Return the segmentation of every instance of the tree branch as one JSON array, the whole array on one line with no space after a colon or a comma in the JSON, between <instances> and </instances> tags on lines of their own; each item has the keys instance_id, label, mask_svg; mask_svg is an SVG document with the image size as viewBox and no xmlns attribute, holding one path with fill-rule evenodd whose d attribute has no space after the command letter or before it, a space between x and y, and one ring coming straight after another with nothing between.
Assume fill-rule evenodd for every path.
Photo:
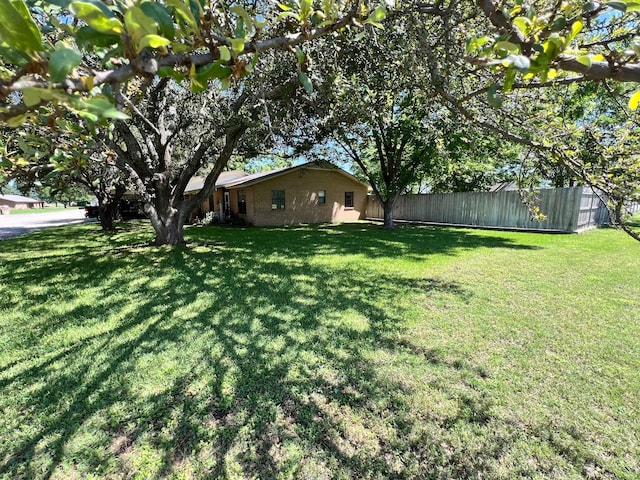
<instances>
[{"instance_id":1,"label":"tree branch","mask_svg":"<svg viewBox=\"0 0 640 480\"><path fill-rule=\"evenodd\" d=\"M133 59L127 64L111 70L99 71L91 70L92 82L87 82L86 78L68 79L56 83L28 78L14 81L8 84L0 84L0 99L6 99L11 93L21 91L29 87L64 91L69 94L89 92L92 88L105 84L112 84L123 83L130 78L137 76L149 77L157 74L160 67L193 66L200 66L212 63L220 59L219 50L207 53L192 53L174 54L163 56L154 56L145 51ZM354 1L354 5L346 15L330 25L304 32L261 40L246 42L242 54L258 53L274 49L285 50L300 44L311 41L341 29L353 23L357 15L359 3ZM2 112L0 116L0 120L11 118L10 112ZM35 109L29 106L25 111Z\"/></svg>"},{"instance_id":2,"label":"tree branch","mask_svg":"<svg viewBox=\"0 0 640 480\"><path fill-rule=\"evenodd\" d=\"M585 80L597 80L610 79L620 82L640 82L640 64L628 63L617 63L602 61L591 61L591 65L585 65L577 60L576 56L564 54L560 54L552 63L557 69L582 74ZM501 33L510 35L509 41L520 46L522 52L526 55L530 53L531 45L517 28L512 25L511 21L501 10L499 0L475 0L478 6L493 25ZM592 18L599 9L586 14L588 18ZM482 60L474 64L482 64L487 62Z\"/></svg>"},{"instance_id":3,"label":"tree branch","mask_svg":"<svg viewBox=\"0 0 640 480\"><path fill-rule=\"evenodd\" d=\"M571 77L562 79L552 80L545 82L519 83L512 85L510 89L530 89L545 88L549 87L591 81L583 76L578 77ZM487 86L476 90L467 94L459 99L462 104L474 97L487 93L491 87ZM498 85L498 89L502 89L502 85Z\"/></svg>"}]
</instances>

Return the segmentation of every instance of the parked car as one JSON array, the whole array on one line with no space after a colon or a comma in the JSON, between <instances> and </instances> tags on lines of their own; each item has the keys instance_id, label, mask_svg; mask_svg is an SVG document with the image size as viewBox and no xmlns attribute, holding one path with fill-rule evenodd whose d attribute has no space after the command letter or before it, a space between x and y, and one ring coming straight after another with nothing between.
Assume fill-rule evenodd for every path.
<instances>
[{"instance_id":1,"label":"parked car","mask_svg":"<svg viewBox=\"0 0 640 480\"><path fill-rule=\"evenodd\" d=\"M133 219L142 219L147 218L144 212L143 207L143 202L135 200L121 200L118 209L119 213L119 217L124 220Z\"/></svg>"},{"instance_id":2,"label":"parked car","mask_svg":"<svg viewBox=\"0 0 640 480\"><path fill-rule=\"evenodd\" d=\"M116 216L117 219L125 220L134 219L142 219L147 218L143 209L143 202L135 200L121 200L118 205ZM88 205L84 207L86 218L100 218L99 206Z\"/></svg>"},{"instance_id":3,"label":"parked car","mask_svg":"<svg viewBox=\"0 0 640 480\"><path fill-rule=\"evenodd\" d=\"M84 208L86 218L99 218L99 208L98 206L86 205Z\"/></svg>"}]
</instances>

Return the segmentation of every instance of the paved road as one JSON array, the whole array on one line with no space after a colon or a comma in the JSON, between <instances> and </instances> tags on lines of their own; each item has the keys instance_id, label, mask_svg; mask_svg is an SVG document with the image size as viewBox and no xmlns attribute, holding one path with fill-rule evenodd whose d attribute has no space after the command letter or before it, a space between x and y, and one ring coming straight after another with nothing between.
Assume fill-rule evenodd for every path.
<instances>
[{"instance_id":1,"label":"paved road","mask_svg":"<svg viewBox=\"0 0 640 480\"><path fill-rule=\"evenodd\" d=\"M71 207L63 211L44 213L36 213L9 215L0 215L0 240L21 235L46 228L83 223L89 221L93 222L96 219L85 219L84 214L84 209Z\"/></svg>"}]
</instances>

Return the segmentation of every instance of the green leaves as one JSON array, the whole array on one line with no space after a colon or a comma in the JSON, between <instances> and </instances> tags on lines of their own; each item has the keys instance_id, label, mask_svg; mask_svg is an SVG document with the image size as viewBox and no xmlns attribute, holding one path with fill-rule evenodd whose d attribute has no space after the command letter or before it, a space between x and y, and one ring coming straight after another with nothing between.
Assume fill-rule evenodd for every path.
<instances>
[{"instance_id":1,"label":"green leaves","mask_svg":"<svg viewBox=\"0 0 640 480\"><path fill-rule=\"evenodd\" d=\"M303 21L307 19L311 16L312 11L313 1L311 0L299 0L300 10L300 16Z\"/></svg>"},{"instance_id":2,"label":"green leaves","mask_svg":"<svg viewBox=\"0 0 640 480\"><path fill-rule=\"evenodd\" d=\"M230 39L231 47L234 56L238 56L244 50L245 42L244 38L233 38L235 39Z\"/></svg>"},{"instance_id":3,"label":"green leaves","mask_svg":"<svg viewBox=\"0 0 640 480\"><path fill-rule=\"evenodd\" d=\"M559 15L561 16L556 17L550 26L550 30L554 32L558 32L563 30L566 26L567 24L567 20L565 16L563 15Z\"/></svg>"},{"instance_id":4,"label":"green leaves","mask_svg":"<svg viewBox=\"0 0 640 480\"><path fill-rule=\"evenodd\" d=\"M378 28L382 29L383 27L381 23L386 17L386 9L384 5L381 5L374 9L365 21L364 24L370 24Z\"/></svg>"},{"instance_id":5,"label":"green leaves","mask_svg":"<svg viewBox=\"0 0 640 480\"><path fill-rule=\"evenodd\" d=\"M115 17L112 12L105 7L101 8L92 3L86 2L73 2L70 6L71 12L78 18L82 20L95 30L102 33L119 35L125 32L122 22Z\"/></svg>"},{"instance_id":6,"label":"green leaves","mask_svg":"<svg viewBox=\"0 0 640 480\"><path fill-rule=\"evenodd\" d=\"M29 12L23 0L0 0L0 42L5 42L10 48L28 53L40 51L43 49L42 40L40 32Z\"/></svg>"},{"instance_id":7,"label":"green leaves","mask_svg":"<svg viewBox=\"0 0 640 480\"><path fill-rule=\"evenodd\" d=\"M56 49L51 56L49 62L49 72L51 80L57 83L62 82L70 72L82 62L82 56L77 52L69 48Z\"/></svg>"},{"instance_id":8,"label":"green leaves","mask_svg":"<svg viewBox=\"0 0 640 480\"><path fill-rule=\"evenodd\" d=\"M579 34L582 29L583 25L581 21L580 20L576 20L572 25L571 31L569 35L567 40L567 44L568 44Z\"/></svg>"},{"instance_id":9,"label":"green leaves","mask_svg":"<svg viewBox=\"0 0 640 480\"><path fill-rule=\"evenodd\" d=\"M163 36L168 39L173 39L175 35L174 23L171 17L163 5L154 2L147 1L140 4L140 8L144 14L155 22Z\"/></svg>"},{"instance_id":10,"label":"green leaves","mask_svg":"<svg viewBox=\"0 0 640 480\"><path fill-rule=\"evenodd\" d=\"M582 64L589 68L590 66L591 68L591 58L587 55L577 55L576 58L577 61Z\"/></svg>"},{"instance_id":11,"label":"green leaves","mask_svg":"<svg viewBox=\"0 0 640 480\"><path fill-rule=\"evenodd\" d=\"M166 0L166 3L174 8L174 10L176 17L180 22L183 26L183 31L188 34L192 32L194 33L198 30L198 25L194 16L191 10L188 5L184 2L180 0Z\"/></svg>"},{"instance_id":12,"label":"green leaves","mask_svg":"<svg viewBox=\"0 0 640 480\"><path fill-rule=\"evenodd\" d=\"M78 100L74 106L78 108L77 113L81 116L95 122L106 119L112 119L125 120L129 118L126 114L117 110L109 100L103 97L95 97L88 100Z\"/></svg>"},{"instance_id":13,"label":"green leaves","mask_svg":"<svg viewBox=\"0 0 640 480\"><path fill-rule=\"evenodd\" d=\"M229 11L236 14L237 15L242 19L247 26L252 24L253 22L250 15L248 13L243 7L237 5L230 7Z\"/></svg>"},{"instance_id":14,"label":"green leaves","mask_svg":"<svg viewBox=\"0 0 640 480\"><path fill-rule=\"evenodd\" d=\"M482 37L473 37L467 41L466 46L467 53L473 53L479 50L483 47L489 42L490 39L487 35Z\"/></svg>"},{"instance_id":15,"label":"green leaves","mask_svg":"<svg viewBox=\"0 0 640 480\"><path fill-rule=\"evenodd\" d=\"M153 48L155 49L164 47L172 43L171 41L165 38L158 35L152 34L143 36L138 45L138 49L141 50L147 47Z\"/></svg>"},{"instance_id":16,"label":"green leaves","mask_svg":"<svg viewBox=\"0 0 640 480\"><path fill-rule=\"evenodd\" d=\"M308 76L304 72L300 71L298 73L298 77L300 82L304 88L307 93L309 94L313 93L313 86Z\"/></svg>"},{"instance_id":17,"label":"green leaves","mask_svg":"<svg viewBox=\"0 0 640 480\"><path fill-rule=\"evenodd\" d=\"M520 47L517 45L511 42L507 41L499 41L493 46L497 50L502 50L513 53L520 53Z\"/></svg>"},{"instance_id":18,"label":"green leaves","mask_svg":"<svg viewBox=\"0 0 640 480\"><path fill-rule=\"evenodd\" d=\"M24 102L27 107L31 107L39 104L44 101L63 101L67 100L67 94L48 89L28 87L24 89L22 93Z\"/></svg>"},{"instance_id":19,"label":"green leaves","mask_svg":"<svg viewBox=\"0 0 640 480\"><path fill-rule=\"evenodd\" d=\"M640 103L640 90L637 91L631 96L628 103L628 106L630 109L635 111L638 107Z\"/></svg>"},{"instance_id":20,"label":"green leaves","mask_svg":"<svg viewBox=\"0 0 640 480\"><path fill-rule=\"evenodd\" d=\"M145 50L150 61L163 66L159 74L177 79L188 76L195 92L207 88L209 79L219 79L223 87L252 73L257 64L258 54L252 56L244 49L254 41L273 40L277 48L294 49L298 64L296 73L306 92L313 93L312 82L304 71L309 61L300 44L312 40L318 35L305 36L317 27L319 34L326 34L322 28L349 14L354 15L354 27L362 28L363 24L381 28L387 13L382 1L360 2L355 15L346 0L285 0L279 5L267 2L264 9L249 8L245 3L207 2L203 0L56 0L47 3L37 0L0 0L0 78L22 92L19 82L37 76L43 83L43 89L27 90L21 98L33 110L47 103L78 110L86 110L89 118L101 118L114 114L102 103L110 98L110 92L95 104L87 101L104 86L106 75L76 74L86 58L93 58L92 67L107 71L119 70L127 79L144 76L144 70L120 68L124 65L148 65L140 61L139 54ZM186 69L183 61L175 60L168 54L189 56L202 54L207 48L219 61L193 70ZM270 27L278 13L292 14L287 31ZM13 114L11 109L2 108L0 118L6 120ZM61 94L60 98L45 94L47 90Z\"/></svg>"},{"instance_id":21,"label":"green leaves","mask_svg":"<svg viewBox=\"0 0 640 480\"><path fill-rule=\"evenodd\" d=\"M139 7L130 7L125 13L124 19L127 32L133 40L136 47L136 51L139 52L146 47L155 48L162 48L172 43L170 40L157 34L159 27L158 23L151 17L147 16L143 10Z\"/></svg>"},{"instance_id":22,"label":"green leaves","mask_svg":"<svg viewBox=\"0 0 640 480\"><path fill-rule=\"evenodd\" d=\"M93 47L103 47L101 48L112 46L120 41L120 35L106 34L99 32L88 26L83 26L77 30L75 37L77 46L82 49L90 49Z\"/></svg>"},{"instance_id":23,"label":"green leaves","mask_svg":"<svg viewBox=\"0 0 640 480\"><path fill-rule=\"evenodd\" d=\"M499 109L502 105L502 99L500 99L497 95L497 86L496 84L492 84L489 88L487 94L487 99L489 103L493 106Z\"/></svg>"},{"instance_id":24,"label":"green leaves","mask_svg":"<svg viewBox=\"0 0 640 480\"><path fill-rule=\"evenodd\" d=\"M199 93L207 89L209 80L214 78L223 82L228 80L232 73L231 68L225 65L222 60L220 60L211 64L197 68L192 65L189 76L191 90L195 93Z\"/></svg>"},{"instance_id":25,"label":"green leaves","mask_svg":"<svg viewBox=\"0 0 640 480\"><path fill-rule=\"evenodd\" d=\"M168 66L158 68L158 76L165 78L172 78L178 83L182 82L186 76L183 72L177 71L172 67Z\"/></svg>"},{"instance_id":26,"label":"green leaves","mask_svg":"<svg viewBox=\"0 0 640 480\"><path fill-rule=\"evenodd\" d=\"M518 17L513 20L513 24L522 34L526 35L529 33L530 27L532 23L530 19L526 17Z\"/></svg>"},{"instance_id":27,"label":"green leaves","mask_svg":"<svg viewBox=\"0 0 640 480\"><path fill-rule=\"evenodd\" d=\"M625 13L640 10L640 2L633 0L613 0L606 3L606 6Z\"/></svg>"},{"instance_id":28,"label":"green leaves","mask_svg":"<svg viewBox=\"0 0 640 480\"><path fill-rule=\"evenodd\" d=\"M224 62L228 62L231 58L231 54L229 48L226 46L220 46L219 49L220 60Z\"/></svg>"},{"instance_id":29,"label":"green leaves","mask_svg":"<svg viewBox=\"0 0 640 480\"><path fill-rule=\"evenodd\" d=\"M627 8L626 2L614 0L616 1L610 1L606 3L606 6L622 12L626 12Z\"/></svg>"}]
</instances>

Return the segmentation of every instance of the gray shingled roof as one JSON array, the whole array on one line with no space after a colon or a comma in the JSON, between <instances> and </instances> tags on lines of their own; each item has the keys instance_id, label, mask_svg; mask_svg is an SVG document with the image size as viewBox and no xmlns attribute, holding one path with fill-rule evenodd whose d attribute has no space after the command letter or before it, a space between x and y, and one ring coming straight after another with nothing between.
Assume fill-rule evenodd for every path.
<instances>
[{"instance_id":1,"label":"gray shingled roof","mask_svg":"<svg viewBox=\"0 0 640 480\"><path fill-rule=\"evenodd\" d=\"M230 182L239 178L243 178L249 175L245 172L240 170L233 170L229 171L225 171L220 174L216 182L216 188L228 182ZM195 192L201 190L204 184L205 178L201 177L194 177L189 181L184 193Z\"/></svg>"},{"instance_id":2,"label":"gray shingled roof","mask_svg":"<svg viewBox=\"0 0 640 480\"><path fill-rule=\"evenodd\" d=\"M15 203L42 203L42 201L41 200L37 200L29 197L18 195L0 195L0 200L3 200Z\"/></svg>"},{"instance_id":3,"label":"gray shingled roof","mask_svg":"<svg viewBox=\"0 0 640 480\"><path fill-rule=\"evenodd\" d=\"M278 173L294 169L299 166L295 166L293 167L285 167L274 169L267 171L253 174L226 182L221 184L226 187L238 185L243 184L274 175Z\"/></svg>"},{"instance_id":4,"label":"gray shingled roof","mask_svg":"<svg viewBox=\"0 0 640 480\"><path fill-rule=\"evenodd\" d=\"M268 178L277 176L294 170L306 168L315 168L333 170L344 175L361 184L368 186L366 183L362 182L354 176L349 173L330 163L325 161L311 161L309 162L288 167L280 168L243 177L221 184L224 188L234 188L240 186L246 186L266 180Z\"/></svg>"}]
</instances>

